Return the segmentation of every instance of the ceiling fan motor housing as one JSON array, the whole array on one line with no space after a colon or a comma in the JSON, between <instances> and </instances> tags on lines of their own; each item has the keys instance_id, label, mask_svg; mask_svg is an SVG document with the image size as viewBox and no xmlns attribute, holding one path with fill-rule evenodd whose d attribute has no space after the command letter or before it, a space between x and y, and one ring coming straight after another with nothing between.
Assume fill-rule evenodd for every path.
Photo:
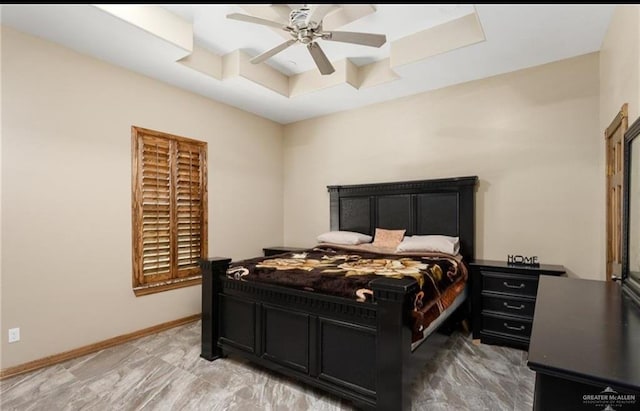
<instances>
[{"instance_id":1,"label":"ceiling fan motor housing","mask_svg":"<svg viewBox=\"0 0 640 411\"><path fill-rule=\"evenodd\" d=\"M310 13L310 9L305 7L293 10L290 12L290 20L289 27L291 27L290 35L302 44L308 44L314 41L315 38L319 37L323 37L321 33L321 26L316 22L309 22L308 20Z\"/></svg>"}]
</instances>

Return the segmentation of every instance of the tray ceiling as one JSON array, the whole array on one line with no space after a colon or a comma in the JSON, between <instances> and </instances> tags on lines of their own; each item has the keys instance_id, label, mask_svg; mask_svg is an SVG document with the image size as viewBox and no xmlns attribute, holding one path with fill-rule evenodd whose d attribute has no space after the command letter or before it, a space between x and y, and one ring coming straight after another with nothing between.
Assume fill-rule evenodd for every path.
<instances>
[{"instance_id":1,"label":"tray ceiling","mask_svg":"<svg viewBox=\"0 0 640 411\"><path fill-rule=\"evenodd\" d=\"M21 6L4 5L0 10L1 24L57 42L70 48L218 101L232 105L284 124L349 109L597 51L610 21L614 6L603 5L336 5L323 21L326 29L386 34L388 43L379 48L318 40L337 70L331 76L321 76L304 46L297 44L261 64L250 64L249 59L285 41L288 33L264 26L226 19L228 13L239 13L286 22L289 11L301 5L194 5L150 6L115 5Z\"/></svg>"}]
</instances>

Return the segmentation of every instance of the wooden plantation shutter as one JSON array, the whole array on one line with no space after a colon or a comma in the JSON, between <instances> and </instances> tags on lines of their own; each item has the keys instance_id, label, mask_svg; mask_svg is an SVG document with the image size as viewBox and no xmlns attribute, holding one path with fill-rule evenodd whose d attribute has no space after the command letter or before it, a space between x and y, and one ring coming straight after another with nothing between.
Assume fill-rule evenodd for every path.
<instances>
[{"instance_id":1,"label":"wooden plantation shutter","mask_svg":"<svg viewBox=\"0 0 640 411\"><path fill-rule=\"evenodd\" d=\"M142 160L141 165L142 187L141 215L142 219L141 242L142 253L141 260L142 275L139 280L141 284L171 279L171 202L170 141L150 136L142 136L141 141Z\"/></svg>"},{"instance_id":2,"label":"wooden plantation shutter","mask_svg":"<svg viewBox=\"0 0 640 411\"><path fill-rule=\"evenodd\" d=\"M199 260L203 255L202 251L203 239L207 236L203 229L207 222L203 220L204 211L202 202L203 192L207 188L203 185L202 178L206 171L203 160L205 153L201 146L183 142L177 142L176 181L176 222L177 234L176 238L177 244L177 274L180 278L200 273Z\"/></svg>"},{"instance_id":3,"label":"wooden plantation shutter","mask_svg":"<svg viewBox=\"0 0 640 411\"><path fill-rule=\"evenodd\" d=\"M199 259L206 257L207 239L206 143L133 126L132 131L133 207L133 285L136 296L200 283Z\"/></svg>"}]
</instances>

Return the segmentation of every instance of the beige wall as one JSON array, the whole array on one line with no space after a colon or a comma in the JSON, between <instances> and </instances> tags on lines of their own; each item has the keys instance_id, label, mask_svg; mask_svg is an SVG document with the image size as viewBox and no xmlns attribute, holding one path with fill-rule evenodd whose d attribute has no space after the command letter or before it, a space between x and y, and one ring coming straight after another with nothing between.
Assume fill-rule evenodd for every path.
<instances>
[{"instance_id":1,"label":"beige wall","mask_svg":"<svg viewBox=\"0 0 640 411\"><path fill-rule=\"evenodd\" d=\"M588 55L446 88L359 109L295 123L285 126L284 163L285 244L306 246L314 244L316 235L329 229L329 198L325 185L377 182L475 175L481 179L477 195L477 257L504 260L508 253L538 255L542 263L563 264L572 273L584 278L604 279L604 231L603 146L598 124L599 82L598 53Z\"/></svg>"},{"instance_id":2,"label":"beige wall","mask_svg":"<svg viewBox=\"0 0 640 411\"><path fill-rule=\"evenodd\" d=\"M281 244L283 237L282 194L282 125L181 90L33 37L3 27L2 34L2 244L1 369L200 312L200 287L196 286L135 298L131 288L131 160L130 126L135 125L207 141L209 172L209 255L242 258L258 255L264 246ZM6 344L7 328L21 327L21 342Z\"/></svg>"},{"instance_id":3,"label":"beige wall","mask_svg":"<svg viewBox=\"0 0 640 411\"><path fill-rule=\"evenodd\" d=\"M602 44L600 52L600 128L603 132L611 122L625 102L629 104L629 125L640 115L640 6L618 6L615 10L609 27Z\"/></svg>"}]
</instances>

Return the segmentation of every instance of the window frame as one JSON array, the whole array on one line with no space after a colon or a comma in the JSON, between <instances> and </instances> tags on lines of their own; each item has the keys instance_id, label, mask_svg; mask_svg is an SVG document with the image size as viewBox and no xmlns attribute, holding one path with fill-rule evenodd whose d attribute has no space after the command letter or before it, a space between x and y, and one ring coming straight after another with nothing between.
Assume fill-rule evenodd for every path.
<instances>
[{"instance_id":1,"label":"window frame","mask_svg":"<svg viewBox=\"0 0 640 411\"><path fill-rule=\"evenodd\" d=\"M140 296L185 287L201 284L202 275L199 266L180 269L179 264L178 241L179 237L178 228L178 158L180 145L197 148L199 153L199 165L200 208L199 219L200 227L199 234L200 248L199 259L207 258L208 248L208 206L207 167L207 142L149 129L136 126L131 126L132 149L132 243L132 285L135 296ZM164 140L168 143L169 191L169 252L170 256L169 269L169 277L154 281L146 281L143 269L143 223L144 219L142 182L144 162L143 152L145 138ZM168 275L158 273L160 278Z\"/></svg>"}]
</instances>

